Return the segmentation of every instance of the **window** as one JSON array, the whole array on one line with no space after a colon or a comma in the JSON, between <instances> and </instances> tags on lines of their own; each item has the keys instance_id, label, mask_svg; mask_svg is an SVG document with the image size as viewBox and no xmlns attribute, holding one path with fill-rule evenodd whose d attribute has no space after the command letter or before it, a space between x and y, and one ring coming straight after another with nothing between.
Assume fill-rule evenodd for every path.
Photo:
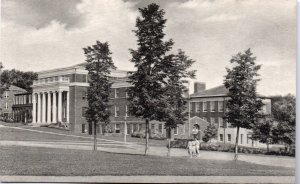
<instances>
[{"instance_id":1,"label":"window","mask_svg":"<svg viewBox=\"0 0 300 184\"><path fill-rule=\"evenodd\" d=\"M207 112L207 102L203 102L203 112Z\"/></svg>"},{"instance_id":2,"label":"window","mask_svg":"<svg viewBox=\"0 0 300 184\"><path fill-rule=\"evenodd\" d=\"M251 138L251 134L247 134L247 144L249 144Z\"/></svg>"},{"instance_id":3,"label":"window","mask_svg":"<svg viewBox=\"0 0 300 184\"><path fill-rule=\"evenodd\" d=\"M159 131L158 129L159 133L162 133L162 124L159 124Z\"/></svg>"},{"instance_id":4,"label":"window","mask_svg":"<svg viewBox=\"0 0 300 184\"><path fill-rule=\"evenodd\" d=\"M87 91L82 91L82 100L86 100L87 98Z\"/></svg>"},{"instance_id":5,"label":"window","mask_svg":"<svg viewBox=\"0 0 300 184\"><path fill-rule=\"evenodd\" d=\"M223 141L223 134L219 134L219 140L222 141Z\"/></svg>"},{"instance_id":6,"label":"window","mask_svg":"<svg viewBox=\"0 0 300 184\"><path fill-rule=\"evenodd\" d=\"M140 130L144 129L143 128L143 124L140 124Z\"/></svg>"},{"instance_id":7,"label":"window","mask_svg":"<svg viewBox=\"0 0 300 184\"><path fill-rule=\"evenodd\" d=\"M133 124L133 131L137 131L137 124Z\"/></svg>"},{"instance_id":8,"label":"window","mask_svg":"<svg viewBox=\"0 0 300 184\"><path fill-rule=\"evenodd\" d=\"M213 124L215 124L215 118L213 117L210 118L210 123Z\"/></svg>"},{"instance_id":9,"label":"window","mask_svg":"<svg viewBox=\"0 0 300 184\"><path fill-rule=\"evenodd\" d=\"M8 103L6 101L5 105L5 109L8 109Z\"/></svg>"},{"instance_id":10,"label":"window","mask_svg":"<svg viewBox=\"0 0 300 184\"><path fill-rule=\"evenodd\" d=\"M219 123L219 127L222 128L224 128L224 125L223 118L221 117L218 118Z\"/></svg>"},{"instance_id":11,"label":"window","mask_svg":"<svg viewBox=\"0 0 300 184\"><path fill-rule=\"evenodd\" d=\"M210 108L211 112L215 112L216 110L215 101L211 101L210 104Z\"/></svg>"},{"instance_id":12,"label":"window","mask_svg":"<svg viewBox=\"0 0 300 184\"><path fill-rule=\"evenodd\" d=\"M128 88L126 88L125 93L127 99L129 96L128 92Z\"/></svg>"},{"instance_id":13,"label":"window","mask_svg":"<svg viewBox=\"0 0 300 184\"><path fill-rule=\"evenodd\" d=\"M189 105L190 111L190 113L194 112L195 109L192 108L195 107L195 102L191 102L189 103L190 107Z\"/></svg>"},{"instance_id":14,"label":"window","mask_svg":"<svg viewBox=\"0 0 300 184\"><path fill-rule=\"evenodd\" d=\"M151 125L151 129L154 130L155 128L155 124L152 123Z\"/></svg>"},{"instance_id":15,"label":"window","mask_svg":"<svg viewBox=\"0 0 300 184\"><path fill-rule=\"evenodd\" d=\"M119 91L116 87L115 89L115 98L118 98L119 96Z\"/></svg>"},{"instance_id":16,"label":"window","mask_svg":"<svg viewBox=\"0 0 300 184\"><path fill-rule=\"evenodd\" d=\"M128 105L125 106L126 112L125 116L128 117L129 116L128 109Z\"/></svg>"},{"instance_id":17,"label":"window","mask_svg":"<svg viewBox=\"0 0 300 184\"><path fill-rule=\"evenodd\" d=\"M82 107L82 117L86 117L86 112L88 108L86 107Z\"/></svg>"},{"instance_id":18,"label":"window","mask_svg":"<svg viewBox=\"0 0 300 184\"><path fill-rule=\"evenodd\" d=\"M130 124L127 124L127 134L128 134L132 133L130 131Z\"/></svg>"},{"instance_id":19,"label":"window","mask_svg":"<svg viewBox=\"0 0 300 184\"><path fill-rule=\"evenodd\" d=\"M266 105L263 105L261 109L262 113L266 113L267 110Z\"/></svg>"},{"instance_id":20,"label":"window","mask_svg":"<svg viewBox=\"0 0 300 184\"><path fill-rule=\"evenodd\" d=\"M241 138L240 140L242 145L243 143L243 134L240 134Z\"/></svg>"},{"instance_id":21,"label":"window","mask_svg":"<svg viewBox=\"0 0 300 184\"><path fill-rule=\"evenodd\" d=\"M174 135L178 135L178 128L177 126L174 130Z\"/></svg>"},{"instance_id":22,"label":"window","mask_svg":"<svg viewBox=\"0 0 300 184\"><path fill-rule=\"evenodd\" d=\"M227 121L227 128L235 128L230 124L232 123L228 123Z\"/></svg>"},{"instance_id":23,"label":"window","mask_svg":"<svg viewBox=\"0 0 300 184\"><path fill-rule=\"evenodd\" d=\"M227 138L228 142L231 142L231 134L227 134Z\"/></svg>"},{"instance_id":24,"label":"window","mask_svg":"<svg viewBox=\"0 0 300 184\"><path fill-rule=\"evenodd\" d=\"M120 124L115 124L115 133L120 133Z\"/></svg>"},{"instance_id":25,"label":"window","mask_svg":"<svg viewBox=\"0 0 300 184\"><path fill-rule=\"evenodd\" d=\"M59 79L58 75L57 77L56 75L54 78L54 81L58 81Z\"/></svg>"},{"instance_id":26,"label":"window","mask_svg":"<svg viewBox=\"0 0 300 184\"><path fill-rule=\"evenodd\" d=\"M197 103L196 104L196 112L200 112L200 102L199 102Z\"/></svg>"},{"instance_id":27,"label":"window","mask_svg":"<svg viewBox=\"0 0 300 184\"><path fill-rule=\"evenodd\" d=\"M86 133L86 124L82 124L82 133Z\"/></svg>"},{"instance_id":28,"label":"window","mask_svg":"<svg viewBox=\"0 0 300 184\"><path fill-rule=\"evenodd\" d=\"M219 112L223 112L223 107L224 109L223 102L224 101L218 101L218 110Z\"/></svg>"},{"instance_id":29,"label":"window","mask_svg":"<svg viewBox=\"0 0 300 184\"><path fill-rule=\"evenodd\" d=\"M117 106L115 106L115 117L118 117L119 115L119 107Z\"/></svg>"}]
</instances>

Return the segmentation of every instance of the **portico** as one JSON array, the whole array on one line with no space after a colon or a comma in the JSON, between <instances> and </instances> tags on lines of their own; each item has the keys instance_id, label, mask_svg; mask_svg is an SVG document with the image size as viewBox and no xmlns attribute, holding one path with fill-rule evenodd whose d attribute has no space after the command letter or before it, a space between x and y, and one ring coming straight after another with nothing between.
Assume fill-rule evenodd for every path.
<instances>
[{"instance_id":1,"label":"portico","mask_svg":"<svg viewBox=\"0 0 300 184\"><path fill-rule=\"evenodd\" d=\"M69 90L67 89L59 89L55 90L51 89L53 90L43 91L34 91L32 97L33 108L32 115L32 123L40 123L51 124L60 122L64 122L68 123L69 121Z\"/></svg>"}]
</instances>

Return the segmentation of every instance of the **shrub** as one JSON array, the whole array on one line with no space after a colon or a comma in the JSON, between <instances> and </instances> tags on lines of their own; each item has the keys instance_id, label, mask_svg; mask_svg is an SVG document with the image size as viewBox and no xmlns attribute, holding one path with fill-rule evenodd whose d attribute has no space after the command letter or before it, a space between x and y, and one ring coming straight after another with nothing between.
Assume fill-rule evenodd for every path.
<instances>
[{"instance_id":1,"label":"shrub","mask_svg":"<svg viewBox=\"0 0 300 184\"><path fill-rule=\"evenodd\" d=\"M166 139L166 138L163 134L158 132L158 131L150 129L149 139L162 140ZM145 129L138 131L134 131L131 135L131 137L143 138L147 137L145 135Z\"/></svg>"}]
</instances>

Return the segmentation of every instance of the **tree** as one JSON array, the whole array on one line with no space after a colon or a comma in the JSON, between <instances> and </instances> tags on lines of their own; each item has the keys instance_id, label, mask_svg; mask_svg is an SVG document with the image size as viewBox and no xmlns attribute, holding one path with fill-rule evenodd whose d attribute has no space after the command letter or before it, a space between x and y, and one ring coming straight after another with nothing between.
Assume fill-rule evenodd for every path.
<instances>
[{"instance_id":1,"label":"tree","mask_svg":"<svg viewBox=\"0 0 300 184\"><path fill-rule=\"evenodd\" d=\"M210 141L211 143L211 139L218 137L217 136L217 127L212 123L210 123L206 128L204 131L203 141L207 142Z\"/></svg>"},{"instance_id":2,"label":"tree","mask_svg":"<svg viewBox=\"0 0 300 184\"><path fill-rule=\"evenodd\" d=\"M7 88L7 84L6 86L2 81L2 70L3 66L1 61L0 63L0 99L1 99L3 94L6 89L7 91L8 86Z\"/></svg>"},{"instance_id":3,"label":"tree","mask_svg":"<svg viewBox=\"0 0 300 184\"><path fill-rule=\"evenodd\" d=\"M291 144L295 144L296 134L296 99L293 95L289 94L288 95L277 99L278 100L273 103L272 112L274 120L278 122L277 124L272 131L272 132L274 136L274 141L278 142L282 142L286 144L287 148L288 152L289 151Z\"/></svg>"},{"instance_id":4,"label":"tree","mask_svg":"<svg viewBox=\"0 0 300 184\"><path fill-rule=\"evenodd\" d=\"M166 116L168 115L168 98L166 94L167 78L168 75L167 70L170 58L166 53L171 50L173 44L173 40L163 41L164 36L163 29L165 26L166 20L164 17L165 12L159 9L159 6L155 4L151 4L144 8L138 8L142 16L137 18L136 23L137 30L133 31L137 37L138 46L137 50L129 49L132 56L131 62L133 63L137 70L129 74L129 82L134 86L129 89L130 112L137 117L145 118L146 128L146 142L145 153L146 155L149 149L148 143L149 139L149 121L153 120L164 121Z\"/></svg>"},{"instance_id":5,"label":"tree","mask_svg":"<svg viewBox=\"0 0 300 184\"><path fill-rule=\"evenodd\" d=\"M274 128L275 124L273 118L265 118L267 119L262 119L261 121L256 123L252 130L253 130L252 137L253 140L257 140L261 142L266 144L267 146L267 152L269 152L269 144L271 144L275 143L274 139L273 138L273 134L272 132Z\"/></svg>"},{"instance_id":6,"label":"tree","mask_svg":"<svg viewBox=\"0 0 300 184\"><path fill-rule=\"evenodd\" d=\"M94 124L94 150L97 150L97 126L99 122L103 122L107 124L111 121L109 120L110 114L109 94L112 83L109 80L109 75L112 69L116 69L113 62L112 58L110 57L111 53L109 49L109 45L107 42L103 43L97 41L96 44L91 47L83 48L87 63L85 68L88 70L89 80L89 86L87 92L88 107L86 113L86 118L90 125Z\"/></svg>"},{"instance_id":7,"label":"tree","mask_svg":"<svg viewBox=\"0 0 300 184\"><path fill-rule=\"evenodd\" d=\"M195 70L188 71L188 68L192 66L195 61L187 57L181 49L178 54L174 56L171 55L165 63L169 61L168 66L165 70L167 70L168 76L165 80L167 81L166 92L167 97L167 101L169 105L168 111L168 115L165 119L165 128L168 132L168 135L171 136L171 130L177 128L178 124L183 124L187 120L188 112L186 111L187 107L186 104L187 102L186 97L183 96L186 89L184 84L188 83L187 78L195 78ZM170 155L170 136L168 142L168 155Z\"/></svg>"},{"instance_id":8,"label":"tree","mask_svg":"<svg viewBox=\"0 0 300 184\"><path fill-rule=\"evenodd\" d=\"M257 83L259 80L257 77L259 76L258 71L261 67L261 65L256 65L255 61L257 57L253 57L250 48L243 53L239 53L233 57L230 61L233 65L232 69L226 68L228 74L225 76L224 83L225 87L229 90L228 95L231 98L228 100L227 107L228 111L225 112L225 119L233 126L237 128L236 140L235 145L235 155L234 160L238 160L238 146L239 132L240 128L252 129L252 128L257 121L260 116L259 112L263 104L261 100L257 98L256 89Z\"/></svg>"},{"instance_id":9,"label":"tree","mask_svg":"<svg viewBox=\"0 0 300 184\"><path fill-rule=\"evenodd\" d=\"M35 72L25 72L18 70L13 69L11 70L4 70L1 74L1 86L5 86L6 90L7 88L8 90L9 86L14 85L18 87L22 88L29 92L32 92L32 88L31 87L33 83L33 81L38 79L38 74Z\"/></svg>"}]
</instances>

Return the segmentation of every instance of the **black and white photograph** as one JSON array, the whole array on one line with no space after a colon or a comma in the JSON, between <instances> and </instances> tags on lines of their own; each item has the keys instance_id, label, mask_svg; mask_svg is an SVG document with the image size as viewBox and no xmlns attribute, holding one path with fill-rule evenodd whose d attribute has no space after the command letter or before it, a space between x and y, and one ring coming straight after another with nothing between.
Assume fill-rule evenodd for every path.
<instances>
[{"instance_id":1,"label":"black and white photograph","mask_svg":"<svg viewBox=\"0 0 300 184\"><path fill-rule=\"evenodd\" d=\"M1 0L0 59L0 182L7 183L251 183L296 183L296 83L297 45L297 0Z\"/></svg>"}]
</instances>

